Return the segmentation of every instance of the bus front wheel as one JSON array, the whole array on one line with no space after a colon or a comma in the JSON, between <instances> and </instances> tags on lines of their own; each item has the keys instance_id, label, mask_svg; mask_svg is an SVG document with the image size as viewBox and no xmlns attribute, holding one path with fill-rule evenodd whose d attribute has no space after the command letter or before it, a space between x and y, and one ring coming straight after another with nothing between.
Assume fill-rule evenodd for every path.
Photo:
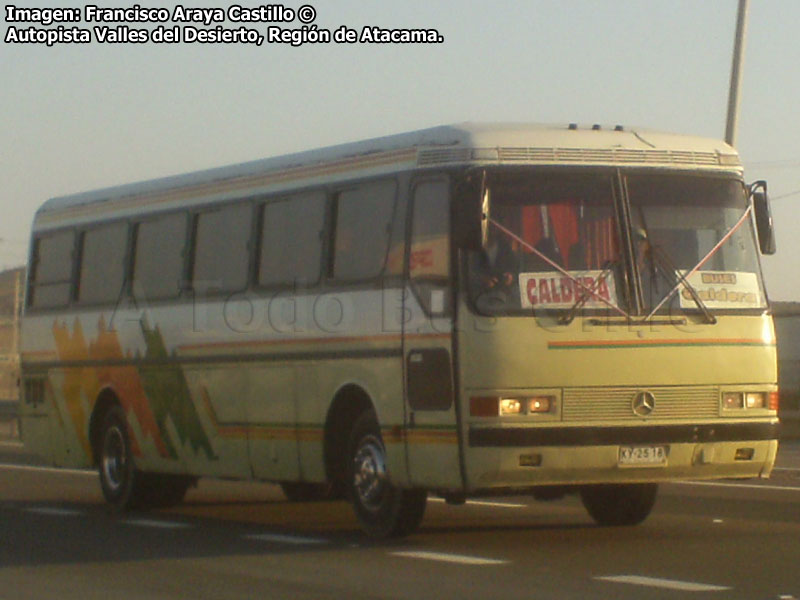
<instances>
[{"instance_id":1,"label":"bus front wheel","mask_svg":"<svg viewBox=\"0 0 800 600\"><path fill-rule=\"evenodd\" d=\"M361 526L370 537L377 538L397 537L409 534L419 526L425 510L427 494L424 490L398 488L392 484L386 465L386 454L374 410L365 411L356 421L351 434L348 457L347 481L348 493Z\"/></svg>"},{"instance_id":2,"label":"bus front wheel","mask_svg":"<svg viewBox=\"0 0 800 600\"><path fill-rule=\"evenodd\" d=\"M654 482L645 484L625 484L591 485L582 487L580 491L581 500L592 518L600 525L607 526L630 526L638 524L645 520L654 506L658 487Z\"/></svg>"}]
</instances>

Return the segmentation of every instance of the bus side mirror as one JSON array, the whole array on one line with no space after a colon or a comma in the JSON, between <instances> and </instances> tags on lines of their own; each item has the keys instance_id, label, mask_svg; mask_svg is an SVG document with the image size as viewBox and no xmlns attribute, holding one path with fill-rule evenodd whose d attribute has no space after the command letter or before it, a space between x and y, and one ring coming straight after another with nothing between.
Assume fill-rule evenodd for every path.
<instances>
[{"instance_id":1,"label":"bus side mirror","mask_svg":"<svg viewBox=\"0 0 800 600\"><path fill-rule=\"evenodd\" d=\"M765 181L757 181L750 186L750 191L753 203L758 239L761 253L765 255L772 255L776 253L776 246L773 221L767 190L767 185Z\"/></svg>"}]
</instances>

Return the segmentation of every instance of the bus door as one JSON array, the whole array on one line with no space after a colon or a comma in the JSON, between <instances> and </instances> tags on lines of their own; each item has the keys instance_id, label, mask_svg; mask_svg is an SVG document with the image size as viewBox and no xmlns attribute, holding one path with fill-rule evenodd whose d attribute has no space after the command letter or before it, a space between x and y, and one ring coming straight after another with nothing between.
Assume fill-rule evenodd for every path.
<instances>
[{"instance_id":1,"label":"bus door","mask_svg":"<svg viewBox=\"0 0 800 600\"><path fill-rule=\"evenodd\" d=\"M454 399L453 352L452 340L453 320L451 277L449 182L446 177L419 178L413 185L410 223L409 278L404 300L404 368L406 380L405 437L410 483L416 486L461 487L463 483L460 471L457 415Z\"/></svg>"}]
</instances>

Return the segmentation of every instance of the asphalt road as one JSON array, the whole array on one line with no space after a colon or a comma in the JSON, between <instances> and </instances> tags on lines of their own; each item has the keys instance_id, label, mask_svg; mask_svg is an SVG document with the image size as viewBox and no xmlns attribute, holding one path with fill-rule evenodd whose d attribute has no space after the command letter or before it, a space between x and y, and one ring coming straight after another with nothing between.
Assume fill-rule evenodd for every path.
<instances>
[{"instance_id":1,"label":"asphalt road","mask_svg":"<svg viewBox=\"0 0 800 600\"><path fill-rule=\"evenodd\" d=\"M431 500L420 531L403 540L375 544L362 538L349 506L342 502L288 503L276 486L202 480L179 509L116 515L103 506L96 474L45 469L23 463L33 462L11 443L0 443L0 599L88 599L354 598L463 599L474 598L716 598L771 599L800 597L800 446L785 446L779 456L779 467L769 481L663 485L654 513L643 525L629 528L596 527L575 497L544 504L525 497L487 499L458 507Z\"/></svg>"}]
</instances>

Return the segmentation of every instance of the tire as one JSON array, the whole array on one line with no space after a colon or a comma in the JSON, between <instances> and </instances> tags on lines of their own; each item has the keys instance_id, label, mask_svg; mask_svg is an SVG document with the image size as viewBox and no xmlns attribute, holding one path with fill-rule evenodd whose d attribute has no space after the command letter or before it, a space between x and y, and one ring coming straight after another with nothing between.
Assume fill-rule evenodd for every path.
<instances>
[{"instance_id":1,"label":"tire","mask_svg":"<svg viewBox=\"0 0 800 600\"><path fill-rule=\"evenodd\" d=\"M290 502L311 502L331 500L334 498L332 487L328 484L320 483L298 482L287 482L280 482L283 493Z\"/></svg>"},{"instance_id":2,"label":"tire","mask_svg":"<svg viewBox=\"0 0 800 600\"><path fill-rule=\"evenodd\" d=\"M347 492L360 525L367 535L376 539L405 536L414 531L419 525L423 517L428 493L424 490L398 488L392 484L386 465L386 453L374 411L370 410L361 414L354 424L351 434L348 453L347 478Z\"/></svg>"},{"instance_id":3,"label":"tire","mask_svg":"<svg viewBox=\"0 0 800 600\"><path fill-rule=\"evenodd\" d=\"M632 526L640 523L645 520L650 513L655 503L658 487L656 483L644 484L596 485L582 487L580 491L581 500L592 518L601 526Z\"/></svg>"},{"instance_id":4,"label":"tire","mask_svg":"<svg viewBox=\"0 0 800 600\"><path fill-rule=\"evenodd\" d=\"M187 476L141 472L135 467L125 415L120 406L113 406L105 416L99 440L98 457L100 481L103 494L107 502L118 511L172 506L180 503L190 487L196 483L196 478Z\"/></svg>"},{"instance_id":5,"label":"tire","mask_svg":"<svg viewBox=\"0 0 800 600\"><path fill-rule=\"evenodd\" d=\"M121 510L136 508L140 506L145 486L144 475L136 469L132 453L126 418L120 406L114 406L105 414L98 444L98 464L101 488L106 501L116 509Z\"/></svg>"}]
</instances>

